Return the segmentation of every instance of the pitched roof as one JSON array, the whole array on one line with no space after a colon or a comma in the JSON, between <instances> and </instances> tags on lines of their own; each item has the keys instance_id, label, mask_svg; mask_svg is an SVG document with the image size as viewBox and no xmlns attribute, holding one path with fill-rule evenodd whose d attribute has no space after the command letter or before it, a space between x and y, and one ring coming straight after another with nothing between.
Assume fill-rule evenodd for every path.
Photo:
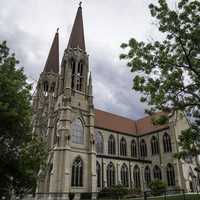
<instances>
[{"instance_id":1,"label":"pitched roof","mask_svg":"<svg viewBox=\"0 0 200 200\"><path fill-rule=\"evenodd\" d=\"M154 125L152 120L155 115L153 116L148 116L141 119L135 121L131 119L130 119L120 116L107 112L97 109L95 109L95 127L109 130L126 134L139 135L141 135L149 133L158 131L168 127L168 124L162 125ZM162 113L157 113L156 116L164 114Z\"/></svg>"},{"instance_id":2,"label":"pitched roof","mask_svg":"<svg viewBox=\"0 0 200 200\"><path fill-rule=\"evenodd\" d=\"M82 13L82 9L81 5L80 5L77 11L76 17L74 22L72 30L68 44L68 47L66 48L79 48L85 51L85 44L84 33L83 22Z\"/></svg>"},{"instance_id":3,"label":"pitched roof","mask_svg":"<svg viewBox=\"0 0 200 200\"><path fill-rule=\"evenodd\" d=\"M44 72L50 72L59 73L59 38L58 31L57 31L54 37L54 39L51 47L49 53L44 69L43 73Z\"/></svg>"},{"instance_id":4,"label":"pitched roof","mask_svg":"<svg viewBox=\"0 0 200 200\"><path fill-rule=\"evenodd\" d=\"M100 128L106 129L118 132L129 134L136 134L136 129L134 121L130 119L120 116L107 112L101 110L95 109L95 127Z\"/></svg>"},{"instance_id":5,"label":"pitched roof","mask_svg":"<svg viewBox=\"0 0 200 200\"><path fill-rule=\"evenodd\" d=\"M137 128L137 133L140 135L144 134L158 131L168 127L169 126L168 124L160 125L155 125L153 122L153 118L157 116L165 115L165 113L161 112L157 113L153 114L155 115L145 117L140 119L136 121L135 121Z\"/></svg>"}]
</instances>

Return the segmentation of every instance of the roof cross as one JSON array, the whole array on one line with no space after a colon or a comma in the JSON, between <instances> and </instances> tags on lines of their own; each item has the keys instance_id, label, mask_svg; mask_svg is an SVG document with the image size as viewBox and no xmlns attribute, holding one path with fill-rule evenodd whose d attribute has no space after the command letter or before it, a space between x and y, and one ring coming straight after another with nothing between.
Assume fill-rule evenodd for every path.
<instances>
[{"instance_id":1,"label":"roof cross","mask_svg":"<svg viewBox=\"0 0 200 200\"><path fill-rule=\"evenodd\" d=\"M80 8L82 6L82 2L80 0L79 5Z\"/></svg>"}]
</instances>

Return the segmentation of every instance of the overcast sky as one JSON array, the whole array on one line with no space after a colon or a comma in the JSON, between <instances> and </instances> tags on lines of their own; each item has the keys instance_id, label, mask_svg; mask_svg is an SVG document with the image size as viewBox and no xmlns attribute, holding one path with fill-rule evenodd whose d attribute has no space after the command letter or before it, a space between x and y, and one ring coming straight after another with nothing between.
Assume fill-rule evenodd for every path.
<instances>
[{"instance_id":1,"label":"overcast sky","mask_svg":"<svg viewBox=\"0 0 200 200\"><path fill-rule=\"evenodd\" d=\"M156 2L156 0L86 0L82 3L86 45L87 52L90 56L90 69L92 73L93 81L93 88L95 107L134 119L144 116L144 105L139 102L139 94L132 90L132 80L133 74L131 74L125 62L120 60L119 56L122 51L120 48L120 43L128 41L132 36L138 40L146 41L151 38L156 38L156 27L152 24L153 20L150 15L148 5L152 2ZM59 26L60 40L60 61L63 55L63 52L67 45L69 37L79 2L78 0L0 0L0 41L7 40L9 46L16 54L17 59L20 60L21 66L25 67L25 72L31 81L38 80L39 75L42 71L47 58L50 47L57 28Z\"/></svg>"}]
</instances>

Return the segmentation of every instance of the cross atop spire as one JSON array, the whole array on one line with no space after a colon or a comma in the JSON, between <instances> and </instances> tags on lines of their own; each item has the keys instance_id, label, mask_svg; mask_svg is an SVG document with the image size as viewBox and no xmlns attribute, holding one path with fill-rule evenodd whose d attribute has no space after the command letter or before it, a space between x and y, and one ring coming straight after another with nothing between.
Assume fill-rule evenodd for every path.
<instances>
[{"instance_id":1,"label":"cross atop spire","mask_svg":"<svg viewBox=\"0 0 200 200\"><path fill-rule=\"evenodd\" d=\"M80 2L79 5L76 16L73 26L72 30L68 44L68 47L66 48L79 48L83 50L84 52L85 50L85 45L84 32L83 23L82 12L82 8L81 6L82 2Z\"/></svg>"},{"instance_id":2,"label":"cross atop spire","mask_svg":"<svg viewBox=\"0 0 200 200\"><path fill-rule=\"evenodd\" d=\"M82 2L80 0L79 5L80 8L82 6Z\"/></svg>"},{"instance_id":3,"label":"cross atop spire","mask_svg":"<svg viewBox=\"0 0 200 200\"><path fill-rule=\"evenodd\" d=\"M59 35L58 31L59 29L58 27L56 34L55 34L53 42L51 47L49 53L44 69L43 73L44 72L51 72L58 73L59 71Z\"/></svg>"}]
</instances>

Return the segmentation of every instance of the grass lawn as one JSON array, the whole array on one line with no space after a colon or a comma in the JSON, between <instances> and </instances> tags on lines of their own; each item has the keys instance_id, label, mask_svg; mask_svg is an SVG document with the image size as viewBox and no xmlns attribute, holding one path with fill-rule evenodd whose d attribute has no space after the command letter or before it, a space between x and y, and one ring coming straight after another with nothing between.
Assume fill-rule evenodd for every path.
<instances>
[{"instance_id":1,"label":"grass lawn","mask_svg":"<svg viewBox=\"0 0 200 200\"><path fill-rule=\"evenodd\" d=\"M148 197L147 200L184 200L184 198L182 194L176 194L178 195L174 195L166 196L166 198L164 197ZM185 200L200 200L200 194L185 194ZM144 200L144 198L133 198L133 199L131 198L130 200Z\"/></svg>"}]
</instances>

